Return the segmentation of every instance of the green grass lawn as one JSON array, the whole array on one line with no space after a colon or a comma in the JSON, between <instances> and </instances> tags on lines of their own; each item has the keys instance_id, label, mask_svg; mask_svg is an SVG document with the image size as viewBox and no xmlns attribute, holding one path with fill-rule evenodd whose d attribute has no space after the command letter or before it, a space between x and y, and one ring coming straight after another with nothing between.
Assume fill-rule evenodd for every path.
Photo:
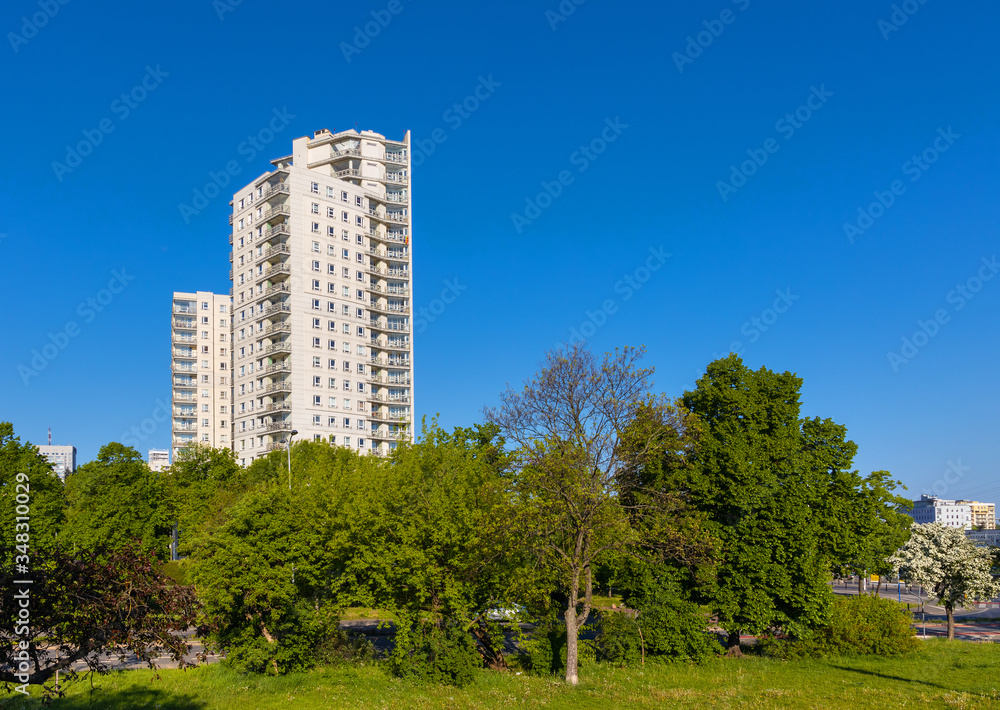
<instances>
[{"instance_id":1,"label":"green grass lawn","mask_svg":"<svg viewBox=\"0 0 1000 710\"><path fill-rule=\"evenodd\" d=\"M926 642L921 651L908 657L893 659L861 658L783 662L754 658L722 659L703 666L670 666L648 665L644 668L618 669L590 664L581 669L581 685L573 690L556 679L484 672L466 689L424 685L392 678L378 665L325 670L279 678L240 675L220 666L203 667L193 671L161 671L161 680L152 680L150 671L124 672L96 679L97 690L91 696L87 682L72 687L68 698L55 702L53 708L159 708L163 710L333 708L504 708L515 707L574 708L838 708L1000 708L1000 645L935 640ZM40 708L41 703L18 696L0 699L0 708Z\"/></svg>"}]
</instances>

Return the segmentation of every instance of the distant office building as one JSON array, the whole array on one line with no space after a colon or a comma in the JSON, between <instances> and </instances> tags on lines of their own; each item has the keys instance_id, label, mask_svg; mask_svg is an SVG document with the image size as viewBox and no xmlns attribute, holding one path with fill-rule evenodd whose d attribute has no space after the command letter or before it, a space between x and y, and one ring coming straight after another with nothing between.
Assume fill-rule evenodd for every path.
<instances>
[{"instance_id":1,"label":"distant office building","mask_svg":"<svg viewBox=\"0 0 1000 710\"><path fill-rule=\"evenodd\" d=\"M996 528L996 513L995 504L964 500L959 500L955 503L969 505L971 510L972 516L971 522L973 527L982 526L984 529L991 530Z\"/></svg>"},{"instance_id":2,"label":"distant office building","mask_svg":"<svg viewBox=\"0 0 1000 710\"><path fill-rule=\"evenodd\" d=\"M970 530L966 531L966 535L978 546L991 546L1000 547L1000 530L994 529L986 529L984 530Z\"/></svg>"},{"instance_id":3,"label":"distant office building","mask_svg":"<svg viewBox=\"0 0 1000 710\"><path fill-rule=\"evenodd\" d=\"M915 501L912 509L908 514L919 524L939 523L946 526L969 530L972 526L972 509L968 503L961 503L954 500L947 500L924 494L920 500Z\"/></svg>"},{"instance_id":4,"label":"distant office building","mask_svg":"<svg viewBox=\"0 0 1000 710\"><path fill-rule=\"evenodd\" d=\"M187 293L175 292L173 296L171 337L172 408L172 448L175 461L179 450L196 443L218 448L231 448L231 406L230 397L232 382L230 373L232 353L230 349L231 301L230 296L204 292Z\"/></svg>"},{"instance_id":5,"label":"distant office building","mask_svg":"<svg viewBox=\"0 0 1000 710\"><path fill-rule=\"evenodd\" d=\"M59 477L64 481L66 475L75 471L76 467L76 447L69 445L64 446L58 445L38 445L39 453L47 459Z\"/></svg>"},{"instance_id":6,"label":"distant office building","mask_svg":"<svg viewBox=\"0 0 1000 710\"><path fill-rule=\"evenodd\" d=\"M163 449L148 449L148 465L150 470L156 472L162 471L170 465L169 450Z\"/></svg>"}]
</instances>

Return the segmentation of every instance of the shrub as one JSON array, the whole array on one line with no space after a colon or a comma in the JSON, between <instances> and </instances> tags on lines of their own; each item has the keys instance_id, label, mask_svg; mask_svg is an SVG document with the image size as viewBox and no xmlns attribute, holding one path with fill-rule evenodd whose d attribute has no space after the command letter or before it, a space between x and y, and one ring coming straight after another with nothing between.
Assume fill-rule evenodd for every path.
<instances>
[{"instance_id":1,"label":"shrub","mask_svg":"<svg viewBox=\"0 0 1000 710\"><path fill-rule=\"evenodd\" d=\"M336 628L319 641L316 647L315 655L318 662L328 665L340 665L351 662L356 663L361 663L372 660L376 654L372 642L362 635L353 635L340 628Z\"/></svg>"},{"instance_id":2,"label":"shrub","mask_svg":"<svg viewBox=\"0 0 1000 710\"><path fill-rule=\"evenodd\" d=\"M396 676L417 678L429 682L465 687L473 681L476 670L482 667L482 662L471 637L462 623L454 621L444 621L440 623L419 623L408 625L400 621L397 627L394 650L390 658L390 667Z\"/></svg>"},{"instance_id":3,"label":"shrub","mask_svg":"<svg viewBox=\"0 0 1000 710\"><path fill-rule=\"evenodd\" d=\"M860 596L839 596L833 602L828 624L813 630L809 638L794 639L771 634L758 640L757 652L768 656L790 660L809 657L825 657L863 655L896 656L915 651L920 645L913 628L911 614L897 602L875 596L864 595Z\"/></svg>"},{"instance_id":4,"label":"shrub","mask_svg":"<svg viewBox=\"0 0 1000 710\"><path fill-rule=\"evenodd\" d=\"M644 646L646 659L661 662L673 662L684 661L703 662L720 654L723 649L712 634L706 632L706 618L697 605L677 598L666 602L649 605L642 609L637 618L631 618L622 612L605 612L602 616L600 633L597 639L598 658L619 665L626 666L640 663Z\"/></svg>"},{"instance_id":5,"label":"shrub","mask_svg":"<svg viewBox=\"0 0 1000 710\"><path fill-rule=\"evenodd\" d=\"M522 644L526 654L526 667L532 674L544 676L564 673L566 667L567 639L565 625L558 620L549 618L540 622L529 639ZM585 663L597 659L595 642L580 638L578 645L578 666L582 668ZM585 626L580 632L584 632L591 627Z\"/></svg>"}]
</instances>

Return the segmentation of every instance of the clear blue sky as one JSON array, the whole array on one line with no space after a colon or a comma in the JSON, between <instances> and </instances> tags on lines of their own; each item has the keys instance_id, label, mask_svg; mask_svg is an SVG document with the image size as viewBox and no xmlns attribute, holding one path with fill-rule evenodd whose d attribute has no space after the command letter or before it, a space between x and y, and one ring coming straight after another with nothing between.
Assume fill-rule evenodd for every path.
<instances>
[{"instance_id":1,"label":"clear blue sky","mask_svg":"<svg viewBox=\"0 0 1000 710\"><path fill-rule=\"evenodd\" d=\"M0 226L8 305L0 364L0 412L23 438L41 444L50 425L56 443L74 443L85 462L107 441L123 439L169 399L169 310L172 290L228 290L227 196L216 197L186 222L179 208L231 161L238 161L240 186L265 170L299 135L358 127L400 138L408 128L426 149L414 171L414 305L434 317L416 328L417 415L438 414L445 427L473 424L506 386L532 374L544 352L582 328L595 350L645 344L659 390L679 396L713 358L736 348L750 366L793 371L803 378L803 413L843 422L859 446L859 470L889 469L917 495L934 487L948 497L1000 498L998 435L999 278L982 282L998 249L998 6L969 0L903 3L913 15L881 2L802 3L718 0L688 3L563 2L519 2L262 3L257 0L50 4L13 0L0 13L0 80L5 98ZM240 145L266 127L275 110L293 117L260 152ZM150 431L141 448L170 445L165 422ZM57 341L37 374L24 374L51 336ZM864 217L877 192L888 206ZM82 140L84 156L66 156Z\"/></svg>"}]
</instances>

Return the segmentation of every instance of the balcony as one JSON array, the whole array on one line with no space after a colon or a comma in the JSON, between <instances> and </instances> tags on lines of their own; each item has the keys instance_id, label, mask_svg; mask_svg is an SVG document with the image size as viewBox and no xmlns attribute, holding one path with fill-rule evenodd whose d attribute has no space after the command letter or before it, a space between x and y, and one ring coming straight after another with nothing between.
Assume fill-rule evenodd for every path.
<instances>
[{"instance_id":1,"label":"balcony","mask_svg":"<svg viewBox=\"0 0 1000 710\"><path fill-rule=\"evenodd\" d=\"M194 379L184 379L182 380L173 380L173 388L197 388L197 381Z\"/></svg>"},{"instance_id":2,"label":"balcony","mask_svg":"<svg viewBox=\"0 0 1000 710\"><path fill-rule=\"evenodd\" d=\"M278 303L274 303L265 307L262 313L265 317L283 313L291 313L291 305L285 302L280 302Z\"/></svg>"},{"instance_id":3,"label":"balcony","mask_svg":"<svg viewBox=\"0 0 1000 710\"><path fill-rule=\"evenodd\" d=\"M265 445L265 452L278 451L284 451L287 445L279 442L270 442Z\"/></svg>"},{"instance_id":4,"label":"balcony","mask_svg":"<svg viewBox=\"0 0 1000 710\"><path fill-rule=\"evenodd\" d=\"M228 256L229 260L229 261L232 265L233 259L233 254L231 251Z\"/></svg>"},{"instance_id":5,"label":"balcony","mask_svg":"<svg viewBox=\"0 0 1000 710\"><path fill-rule=\"evenodd\" d=\"M196 315L197 311L196 307L192 306L184 306L174 305L173 310L174 313Z\"/></svg>"},{"instance_id":6,"label":"balcony","mask_svg":"<svg viewBox=\"0 0 1000 710\"><path fill-rule=\"evenodd\" d=\"M172 349L172 357L176 359L197 359L197 351L191 347L187 349Z\"/></svg>"},{"instance_id":7,"label":"balcony","mask_svg":"<svg viewBox=\"0 0 1000 710\"><path fill-rule=\"evenodd\" d=\"M404 185L408 184L408 176L402 173L387 173L382 179L377 181L396 184L399 185Z\"/></svg>"},{"instance_id":8,"label":"balcony","mask_svg":"<svg viewBox=\"0 0 1000 710\"><path fill-rule=\"evenodd\" d=\"M255 264L264 261L286 255L290 255L290 249L288 245L284 243L274 245L267 249L263 250L261 254L255 256L254 259Z\"/></svg>"},{"instance_id":9,"label":"balcony","mask_svg":"<svg viewBox=\"0 0 1000 710\"><path fill-rule=\"evenodd\" d=\"M283 353L288 354L292 350L291 342L286 340L282 342L272 343L265 347L263 351L263 355L271 355Z\"/></svg>"},{"instance_id":10,"label":"balcony","mask_svg":"<svg viewBox=\"0 0 1000 710\"><path fill-rule=\"evenodd\" d=\"M259 199L262 200L266 200L278 195L289 195L289 184L285 181L281 181L270 185L270 186L265 188Z\"/></svg>"},{"instance_id":11,"label":"balcony","mask_svg":"<svg viewBox=\"0 0 1000 710\"><path fill-rule=\"evenodd\" d=\"M387 414L373 412L369 414L369 419L377 420L381 422L407 422L411 419L409 414Z\"/></svg>"},{"instance_id":12,"label":"balcony","mask_svg":"<svg viewBox=\"0 0 1000 710\"><path fill-rule=\"evenodd\" d=\"M410 441L410 435L409 431L405 429L401 429L386 431L382 431L373 429L368 436L373 439L395 441Z\"/></svg>"},{"instance_id":13,"label":"balcony","mask_svg":"<svg viewBox=\"0 0 1000 710\"><path fill-rule=\"evenodd\" d=\"M383 350L410 350L410 345L408 341L393 340L391 339L380 340L377 338L371 338L370 345L373 348Z\"/></svg>"},{"instance_id":14,"label":"balcony","mask_svg":"<svg viewBox=\"0 0 1000 710\"><path fill-rule=\"evenodd\" d=\"M265 406L265 412L279 412L277 413L286 412L290 412L292 408L291 404L284 402L280 402L276 403L271 403Z\"/></svg>"},{"instance_id":15,"label":"balcony","mask_svg":"<svg viewBox=\"0 0 1000 710\"><path fill-rule=\"evenodd\" d=\"M197 431L197 426L189 424L183 424L178 422L174 422L172 426L172 431L188 432L192 432Z\"/></svg>"},{"instance_id":16,"label":"balcony","mask_svg":"<svg viewBox=\"0 0 1000 710\"><path fill-rule=\"evenodd\" d=\"M408 201L408 199L405 193L387 193L383 201L399 203L404 203Z\"/></svg>"},{"instance_id":17,"label":"balcony","mask_svg":"<svg viewBox=\"0 0 1000 710\"><path fill-rule=\"evenodd\" d=\"M362 178L361 171L357 169L347 169L335 172L334 172L333 176L339 179L350 178ZM370 178L373 180L377 180L377 178Z\"/></svg>"},{"instance_id":18,"label":"balcony","mask_svg":"<svg viewBox=\"0 0 1000 710\"><path fill-rule=\"evenodd\" d=\"M408 306L390 305L386 306L370 304L369 309L373 311L376 311L382 314L397 315L407 315L411 312Z\"/></svg>"},{"instance_id":19,"label":"balcony","mask_svg":"<svg viewBox=\"0 0 1000 710\"><path fill-rule=\"evenodd\" d=\"M172 319L172 327L176 329L195 330L197 327L197 322L193 319L176 319Z\"/></svg>"},{"instance_id":20,"label":"balcony","mask_svg":"<svg viewBox=\"0 0 1000 710\"><path fill-rule=\"evenodd\" d=\"M182 344L192 344L196 343L196 338L192 335L184 335L176 333L173 333L171 338L172 342Z\"/></svg>"},{"instance_id":21,"label":"balcony","mask_svg":"<svg viewBox=\"0 0 1000 710\"><path fill-rule=\"evenodd\" d=\"M411 384L411 381L409 377L393 377L391 378L381 374L374 374L369 377L369 381L373 384L384 385L394 385L407 386Z\"/></svg>"},{"instance_id":22,"label":"balcony","mask_svg":"<svg viewBox=\"0 0 1000 710\"><path fill-rule=\"evenodd\" d=\"M197 372L197 368L192 364L175 364L171 366L172 373L192 373Z\"/></svg>"},{"instance_id":23,"label":"balcony","mask_svg":"<svg viewBox=\"0 0 1000 710\"><path fill-rule=\"evenodd\" d=\"M387 162L401 164L406 164L407 160L405 151L392 152L386 151L385 154L384 162Z\"/></svg>"},{"instance_id":24,"label":"balcony","mask_svg":"<svg viewBox=\"0 0 1000 710\"><path fill-rule=\"evenodd\" d=\"M231 247L233 244L233 235L231 232L228 236L228 242Z\"/></svg>"},{"instance_id":25,"label":"balcony","mask_svg":"<svg viewBox=\"0 0 1000 710\"><path fill-rule=\"evenodd\" d=\"M275 264L269 265L269 268L264 269L260 277L265 278L280 275L286 275L290 274L290 265L286 263Z\"/></svg>"},{"instance_id":26,"label":"balcony","mask_svg":"<svg viewBox=\"0 0 1000 710\"><path fill-rule=\"evenodd\" d=\"M266 425L266 432L290 431L292 429L292 425L290 421L283 421L281 422L276 422Z\"/></svg>"},{"instance_id":27,"label":"balcony","mask_svg":"<svg viewBox=\"0 0 1000 710\"><path fill-rule=\"evenodd\" d=\"M290 236L290 226L286 223L282 223L271 227L270 229L265 230L262 236L262 240L269 241L279 236Z\"/></svg>"},{"instance_id":28,"label":"balcony","mask_svg":"<svg viewBox=\"0 0 1000 710\"><path fill-rule=\"evenodd\" d=\"M283 381L269 384L265 386L264 393L287 393L291 392L291 383L288 379Z\"/></svg>"},{"instance_id":29,"label":"balcony","mask_svg":"<svg viewBox=\"0 0 1000 710\"><path fill-rule=\"evenodd\" d=\"M389 395L371 394L368 398L369 401L380 403L387 403L410 404L410 395Z\"/></svg>"},{"instance_id":30,"label":"balcony","mask_svg":"<svg viewBox=\"0 0 1000 710\"><path fill-rule=\"evenodd\" d=\"M410 368L410 361L407 359L402 359L398 357L391 357L385 358L372 355L369 362L373 365L381 367L388 367L408 369Z\"/></svg>"},{"instance_id":31,"label":"balcony","mask_svg":"<svg viewBox=\"0 0 1000 710\"><path fill-rule=\"evenodd\" d=\"M288 360L284 360L266 366L262 372L265 375L272 375L278 373L291 372L291 365Z\"/></svg>"},{"instance_id":32,"label":"balcony","mask_svg":"<svg viewBox=\"0 0 1000 710\"><path fill-rule=\"evenodd\" d=\"M281 204L279 205L275 205L261 216L260 220L266 223L273 219L284 216L285 217L290 216L290 207L286 204Z\"/></svg>"},{"instance_id":33,"label":"balcony","mask_svg":"<svg viewBox=\"0 0 1000 710\"><path fill-rule=\"evenodd\" d=\"M284 322L274 323L265 328L263 332L264 336L271 336L276 334L291 333L291 326L289 321L282 321Z\"/></svg>"}]
</instances>

